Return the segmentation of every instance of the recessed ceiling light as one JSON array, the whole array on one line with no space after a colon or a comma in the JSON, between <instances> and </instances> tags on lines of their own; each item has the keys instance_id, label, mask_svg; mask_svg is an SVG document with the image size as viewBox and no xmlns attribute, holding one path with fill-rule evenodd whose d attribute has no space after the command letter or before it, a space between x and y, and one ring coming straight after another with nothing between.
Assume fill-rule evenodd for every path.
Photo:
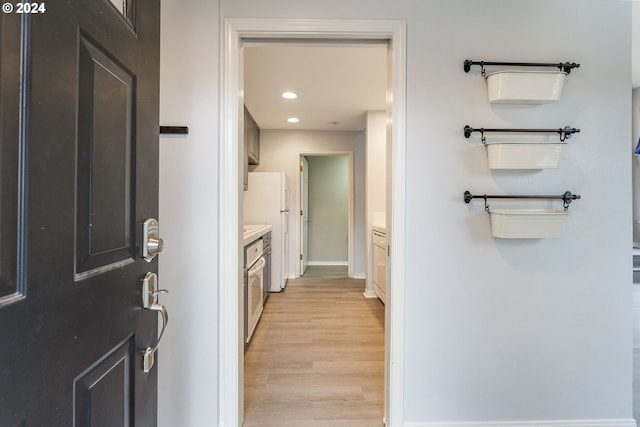
<instances>
[{"instance_id":1,"label":"recessed ceiling light","mask_svg":"<svg viewBox=\"0 0 640 427\"><path fill-rule=\"evenodd\" d=\"M299 121L299 119L295 117L291 117L286 120L290 123L298 123Z\"/></svg>"},{"instance_id":2,"label":"recessed ceiling light","mask_svg":"<svg viewBox=\"0 0 640 427\"><path fill-rule=\"evenodd\" d=\"M287 92L282 93L282 97L286 99L294 99L298 98L298 94L294 93L296 92L287 91Z\"/></svg>"}]
</instances>

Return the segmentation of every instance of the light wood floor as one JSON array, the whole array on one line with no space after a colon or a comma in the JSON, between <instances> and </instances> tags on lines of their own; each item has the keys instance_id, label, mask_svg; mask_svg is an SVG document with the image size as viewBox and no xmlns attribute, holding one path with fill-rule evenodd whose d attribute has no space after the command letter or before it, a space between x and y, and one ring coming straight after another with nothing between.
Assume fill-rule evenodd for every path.
<instances>
[{"instance_id":1,"label":"light wood floor","mask_svg":"<svg viewBox=\"0 0 640 427\"><path fill-rule=\"evenodd\" d=\"M378 299L365 299L362 294L365 286L364 280L346 279L346 271L324 271L332 277L325 279L322 268L314 267L301 278L289 281L285 291L281 293L271 293L263 314L245 356L245 427L382 427L383 407L384 334L384 307Z\"/></svg>"}]
</instances>

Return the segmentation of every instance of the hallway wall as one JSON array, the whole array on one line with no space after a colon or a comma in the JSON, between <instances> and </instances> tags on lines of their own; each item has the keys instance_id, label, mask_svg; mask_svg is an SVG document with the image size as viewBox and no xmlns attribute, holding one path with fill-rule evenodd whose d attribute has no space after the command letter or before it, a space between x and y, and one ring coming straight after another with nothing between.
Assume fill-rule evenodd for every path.
<instances>
[{"instance_id":1,"label":"hallway wall","mask_svg":"<svg viewBox=\"0 0 640 427\"><path fill-rule=\"evenodd\" d=\"M189 125L189 135L161 135L160 140L160 200L159 213L160 231L165 247L159 258L159 285L171 292L160 297L170 314L170 320L157 355L158 395L158 427L188 426L193 427L214 425L218 415L218 318L217 313L218 289L218 256L216 219L218 214L218 177L216 168L210 166L218 160L218 36L218 0L188 2L188 8L183 1L161 0L161 54L160 125Z\"/></svg>"}]
</instances>

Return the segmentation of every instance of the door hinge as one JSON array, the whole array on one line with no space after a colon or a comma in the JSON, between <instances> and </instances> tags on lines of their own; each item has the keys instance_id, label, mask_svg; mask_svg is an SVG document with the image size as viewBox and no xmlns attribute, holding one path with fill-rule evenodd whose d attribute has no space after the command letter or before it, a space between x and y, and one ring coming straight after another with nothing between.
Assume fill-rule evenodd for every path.
<instances>
[{"instance_id":1,"label":"door hinge","mask_svg":"<svg viewBox=\"0 0 640 427\"><path fill-rule=\"evenodd\" d=\"M300 216L303 216L303 210L300 210Z\"/></svg>"},{"instance_id":2,"label":"door hinge","mask_svg":"<svg viewBox=\"0 0 640 427\"><path fill-rule=\"evenodd\" d=\"M300 172L304 172L302 171L304 170L302 164L300 167Z\"/></svg>"},{"instance_id":3,"label":"door hinge","mask_svg":"<svg viewBox=\"0 0 640 427\"><path fill-rule=\"evenodd\" d=\"M303 256L304 255L300 254L300 260L303 260Z\"/></svg>"}]
</instances>

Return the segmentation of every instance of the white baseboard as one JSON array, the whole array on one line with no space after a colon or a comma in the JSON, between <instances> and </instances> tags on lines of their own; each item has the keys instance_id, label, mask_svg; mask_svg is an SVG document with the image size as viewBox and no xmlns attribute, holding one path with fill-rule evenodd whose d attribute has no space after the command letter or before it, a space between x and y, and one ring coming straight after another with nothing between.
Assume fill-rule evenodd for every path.
<instances>
[{"instance_id":1,"label":"white baseboard","mask_svg":"<svg viewBox=\"0 0 640 427\"><path fill-rule=\"evenodd\" d=\"M372 290L366 289L363 293L364 297L367 298L378 298L378 297L374 290Z\"/></svg>"},{"instance_id":2,"label":"white baseboard","mask_svg":"<svg viewBox=\"0 0 640 427\"><path fill-rule=\"evenodd\" d=\"M627 419L595 419L573 420L552 420L518 421L478 422L405 422L404 427L637 427L636 421L631 418Z\"/></svg>"},{"instance_id":3,"label":"white baseboard","mask_svg":"<svg viewBox=\"0 0 640 427\"><path fill-rule=\"evenodd\" d=\"M353 279L362 279L362 280L366 279L366 274L364 273L354 273L352 276Z\"/></svg>"},{"instance_id":4,"label":"white baseboard","mask_svg":"<svg viewBox=\"0 0 640 427\"><path fill-rule=\"evenodd\" d=\"M308 261L308 265L313 266L347 266L349 262L345 261Z\"/></svg>"}]
</instances>

